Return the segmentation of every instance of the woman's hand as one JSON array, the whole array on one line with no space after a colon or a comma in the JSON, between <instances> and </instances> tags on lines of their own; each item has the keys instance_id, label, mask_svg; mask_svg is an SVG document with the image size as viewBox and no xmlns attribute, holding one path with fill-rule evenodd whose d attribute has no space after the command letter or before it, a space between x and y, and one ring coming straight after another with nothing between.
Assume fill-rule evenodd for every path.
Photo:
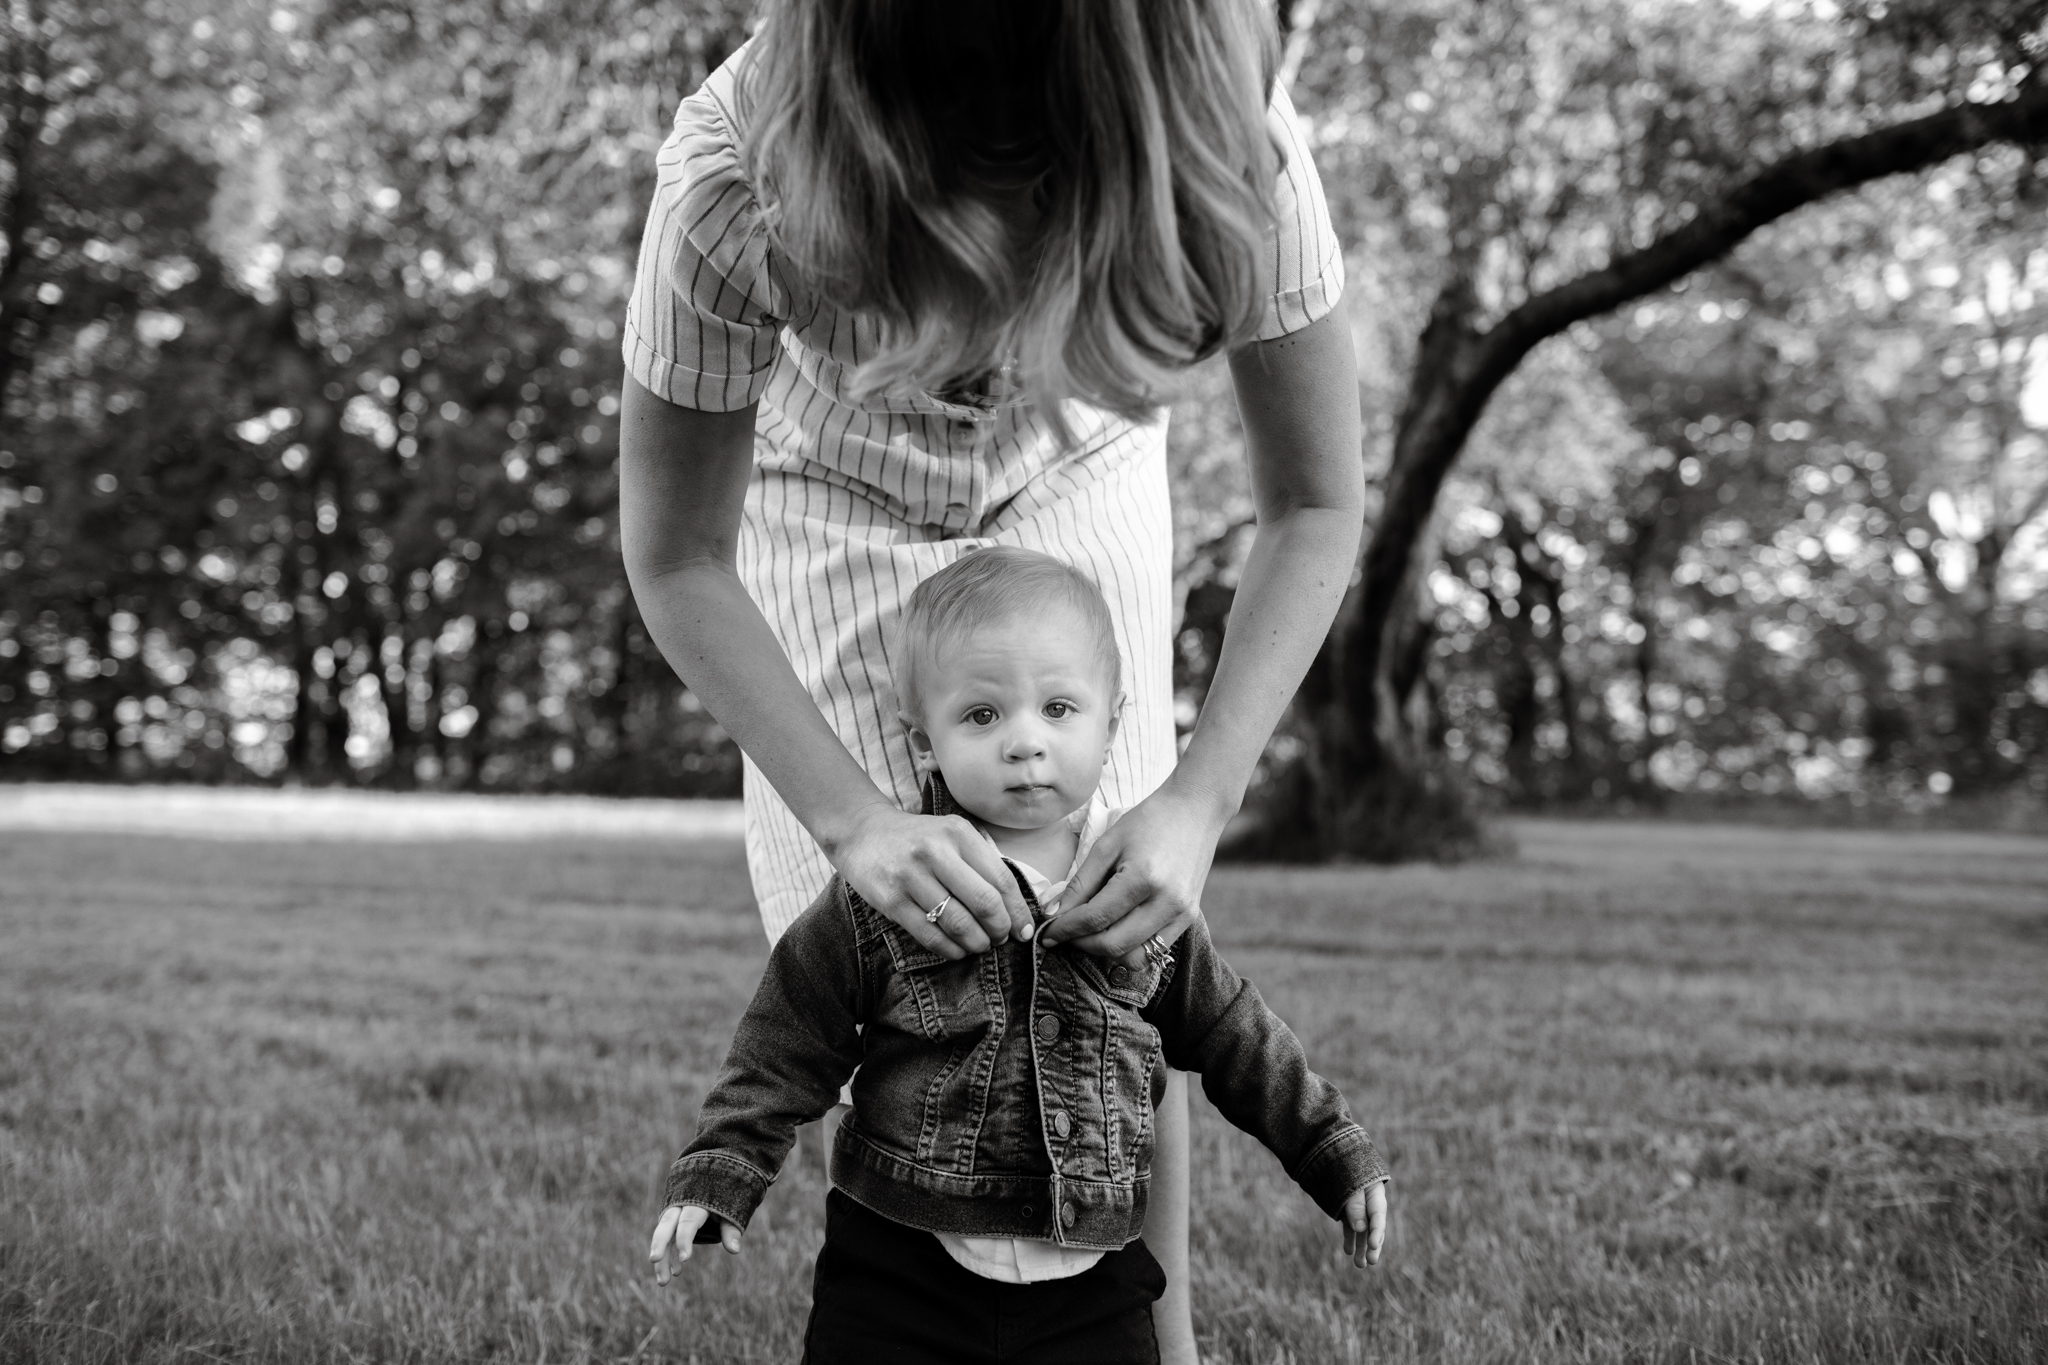
<instances>
[{"instance_id":1,"label":"woman's hand","mask_svg":"<svg viewBox=\"0 0 2048 1365\"><path fill-rule=\"evenodd\" d=\"M852 889L926 948L952 960L981 953L1013 936L1030 939L1034 927L1027 903L994 846L963 816L937 817L908 813L879 802L861 808L829 850L834 865ZM944 906L936 921L927 921L928 911Z\"/></svg>"},{"instance_id":2,"label":"woman's hand","mask_svg":"<svg viewBox=\"0 0 2048 1365\"><path fill-rule=\"evenodd\" d=\"M1097 841L1062 899L1083 896L1082 902L1060 912L1044 929L1047 944L1069 942L1094 956L1125 958L1133 967L1142 965L1144 943L1156 937L1169 945L1190 927L1200 912L1200 900L1228 812L1219 796L1170 780L1122 817Z\"/></svg>"}]
</instances>

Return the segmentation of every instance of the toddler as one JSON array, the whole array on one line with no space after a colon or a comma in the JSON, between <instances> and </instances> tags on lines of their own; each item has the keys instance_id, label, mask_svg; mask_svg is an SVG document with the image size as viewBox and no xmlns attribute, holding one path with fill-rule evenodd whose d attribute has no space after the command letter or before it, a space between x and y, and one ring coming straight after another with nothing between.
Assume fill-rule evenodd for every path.
<instances>
[{"instance_id":1,"label":"toddler","mask_svg":"<svg viewBox=\"0 0 2048 1365\"><path fill-rule=\"evenodd\" d=\"M837 879L780 939L700 1116L697 1137L673 1164L650 1256L662 1285L696 1242L720 1241L732 1251L803 1124L827 1112L851 1075L853 1106L833 1145L825 1243L817 1262L805 1362L1156 1362L1151 1310L1165 1279L1143 1242L1154 1109L1170 1067L1201 1073L1205 1092L1230 1121L1260 1139L1326 1213L1344 1223L1344 1248L1358 1266L1378 1263L1386 1224L1386 1167L1334 1087L1309 1069L1297 1038L1215 951L1201 920L1173 945L1149 944L1141 965L1102 960L1021 934L977 957L953 962L921 946ZM1121 702L1121 661L1102 594L1079 572L1034 551L1000 547L971 552L912 592L893 654L897 695L924 782L926 814L965 816L998 848L1039 923L1057 914L1068 878L1113 819L1096 794Z\"/></svg>"}]
</instances>

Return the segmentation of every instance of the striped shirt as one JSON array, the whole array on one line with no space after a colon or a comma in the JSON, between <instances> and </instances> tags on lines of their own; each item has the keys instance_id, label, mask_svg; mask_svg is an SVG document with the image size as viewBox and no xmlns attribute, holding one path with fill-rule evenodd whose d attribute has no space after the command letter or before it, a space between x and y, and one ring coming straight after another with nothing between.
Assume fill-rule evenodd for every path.
<instances>
[{"instance_id":1,"label":"striped shirt","mask_svg":"<svg viewBox=\"0 0 2048 1365\"><path fill-rule=\"evenodd\" d=\"M902 604L917 582L972 549L998 543L1025 545L1075 564L1099 583L1115 617L1131 700L1105 775L1103 794L1112 806L1133 806L1165 778L1175 759L1170 660L1173 609L1164 409L1138 422L1075 402L1064 413L1075 444L1062 450L1039 413L999 379L983 401L949 401L921 391L855 399L850 375L880 348L877 320L838 309L793 277L776 253L738 150L747 124L743 76L750 48L742 47L682 103L657 159L658 177L623 331L626 373L665 401L701 411L729 411L759 402L754 462L739 550L739 573L828 722L880 787L914 810L917 779L889 686L888 651ZM1256 337L1271 340L1307 326L1333 309L1344 285L1343 259L1307 145L1284 92L1276 91L1268 117L1286 153L1270 247L1271 288ZM745 774L749 866L771 940L824 888L832 869L751 761Z\"/></svg>"}]
</instances>

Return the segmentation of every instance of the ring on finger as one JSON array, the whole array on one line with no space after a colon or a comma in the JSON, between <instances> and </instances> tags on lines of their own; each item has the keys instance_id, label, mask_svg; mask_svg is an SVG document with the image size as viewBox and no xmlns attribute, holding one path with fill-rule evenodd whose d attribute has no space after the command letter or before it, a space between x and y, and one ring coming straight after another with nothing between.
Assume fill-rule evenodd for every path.
<instances>
[{"instance_id":1,"label":"ring on finger","mask_svg":"<svg viewBox=\"0 0 2048 1365\"><path fill-rule=\"evenodd\" d=\"M1172 949L1160 938L1155 936L1144 943L1143 948L1148 961L1155 967L1163 964L1170 955Z\"/></svg>"},{"instance_id":2,"label":"ring on finger","mask_svg":"<svg viewBox=\"0 0 2048 1365\"><path fill-rule=\"evenodd\" d=\"M935 924L953 899L949 893L940 902L925 913L924 919L927 924Z\"/></svg>"}]
</instances>

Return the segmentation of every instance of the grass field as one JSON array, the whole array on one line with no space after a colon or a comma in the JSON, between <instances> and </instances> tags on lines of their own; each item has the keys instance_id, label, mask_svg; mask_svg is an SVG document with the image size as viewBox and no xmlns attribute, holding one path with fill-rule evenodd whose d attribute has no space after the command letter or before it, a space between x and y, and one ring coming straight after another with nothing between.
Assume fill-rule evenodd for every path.
<instances>
[{"instance_id":1,"label":"grass field","mask_svg":"<svg viewBox=\"0 0 2048 1365\"><path fill-rule=\"evenodd\" d=\"M1261 1150L1196 1101L1194 1300L1209 1361L2040 1361L2048 1344L2048 839L1637 824L1527 823L1518 859L1451 869L1218 871L1207 904L1219 941L1304 1037L1313 1061L1343 1085L1393 1161L1396 1214L1385 1267L1368 1276L1341 1264L1337 1236ZM0 836L0 1361L788 1361L796 1358L824 1190L814 1159L784 1175L737 1259L707 1255L664 1297L643 1265L657 1175L677 1147L765 955L735 842L252 844L41 832Z\"/></svg>"}]
</instances>

